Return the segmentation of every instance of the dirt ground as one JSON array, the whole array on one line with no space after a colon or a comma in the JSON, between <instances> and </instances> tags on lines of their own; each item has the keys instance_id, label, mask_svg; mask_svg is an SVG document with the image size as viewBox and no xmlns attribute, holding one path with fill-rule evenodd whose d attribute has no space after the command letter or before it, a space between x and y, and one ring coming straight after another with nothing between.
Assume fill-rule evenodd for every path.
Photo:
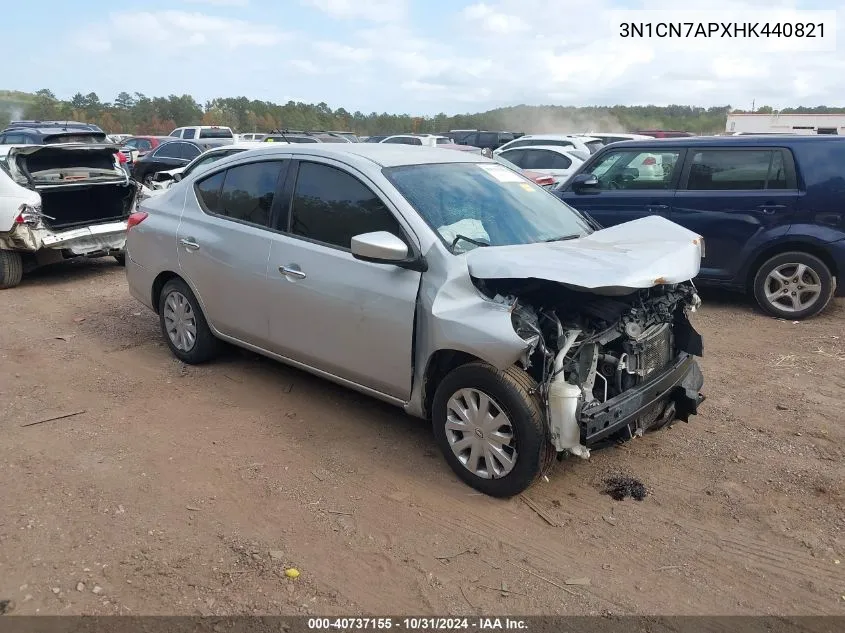
<instances>
[{"instance_id":1,"label":"dirt ground","mask_svg":"<svg viewBox=\"0 0 845 633\"><path fill-rule=\"evenodd\" d=\"M122 269L108 259L59 265L38 271L0 297L0 482L0 599L12 600L18 614L563 614L845 614L845 460L845 301L838 299L823 316L800 324L763 317L740 297L709 293L694 321L705 337L706 402L699 417L594 455L588 462L566 460L522 499L496 500L475 493L456 479L435 448L429 426L393 408L285 366L236 350L211 365L190 368L174 360L160 337L157 318L129 298ZM646 485L646 499L617 501L602 493L602 481L611 474L631 475ZM83 411L76 416L38 424L44 418ZM302 572L294 581L283 576L287 566Z\"/></svg>"}]
</instances>

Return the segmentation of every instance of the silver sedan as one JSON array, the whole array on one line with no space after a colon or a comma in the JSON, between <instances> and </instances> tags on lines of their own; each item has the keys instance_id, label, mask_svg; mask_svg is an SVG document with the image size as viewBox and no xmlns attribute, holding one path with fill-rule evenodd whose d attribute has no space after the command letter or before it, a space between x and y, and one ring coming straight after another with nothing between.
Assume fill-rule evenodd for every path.
<instances>
[{"instance_id":1,"label":"silver sedan","mask_svg":"<svg viewBox=\"0 0 845 633\"><path fill-rule=\"evenodd\" d=\"M588 458L592 447L630 437L697 413L703 380L694 357L702 354L702 341L686 316L700 303L691 279L697 275L704 246L700 237L662 218L651 217L604 229L513 170L480 156L434 148L363 144L266 146L225 158L144 203L129 219L127 274L131 294L159 315L162 333L174 356L189 364L212 360L224 341L264 354L404 408L409 414L431 419L435 437L448 463L463 481L493 496L513 496L547 473L557 454Z\"/></svg>"}]
</instances>

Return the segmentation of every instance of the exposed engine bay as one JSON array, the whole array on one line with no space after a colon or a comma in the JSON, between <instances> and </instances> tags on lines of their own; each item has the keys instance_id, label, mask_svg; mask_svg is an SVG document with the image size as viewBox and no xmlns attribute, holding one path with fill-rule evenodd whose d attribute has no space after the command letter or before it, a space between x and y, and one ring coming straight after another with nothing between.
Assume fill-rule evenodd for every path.
<instances>
[{"instance_id":1,"label":"exposed engine bay","mask_svg":"<svg viewBox=\"0 0 845 633\"><path fill-rule=\"evenodd\" d=\"M620 296L605 296L572 289L558 283L542 280L476 280L476 285L496 302L510 306L514 330L531 345L520 363L538 383L547 411L552 439L558 450L589 457L589 447L607 439L626 439L685 415L660 389L650 392L655 380L683 361L703 354L702 340L687 318L701 303L692 282L659 285ZM648 394L642 393L647 385L652 385Z\"/></svg>"}]
</instances>

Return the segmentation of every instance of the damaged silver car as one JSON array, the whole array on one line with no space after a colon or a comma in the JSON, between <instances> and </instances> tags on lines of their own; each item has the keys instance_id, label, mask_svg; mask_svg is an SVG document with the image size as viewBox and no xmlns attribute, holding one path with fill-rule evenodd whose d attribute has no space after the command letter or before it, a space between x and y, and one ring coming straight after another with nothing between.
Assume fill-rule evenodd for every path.
<instances>
[{"instance_id":1,"label":"damaged silver car","mask_svg":"<svg viewBox=\"0 0 845 633\"><path fill-rule=\"evenodd\" d=\"M80 256L90 257L113 256L123 264L127 217L134 211L137 188L119 162L117 145L101 143L64 144L15 146L9 149L5 159L0 161L0 288L9 288L19 284L24 272L38 266Z\"/></svg>"},{"instance_id":2,"label":"damaged silver car","mask_svg":"<svg viewBox=\"0 0 845 633\"><path fill-rule=\"evenodd\" d=\"M705 245L699 236L661 217L650 217L602 230L547 191L509 169L483 157L440 149L378 144L314 145L265 146L223 159L144 202L128 221L127 274L131 294L159 315L162 333L174 355L187 363L207 362L219 352L221 340L245 347L400 406L409 414L430 419L444 457L462 480L486 494L504 497L517 494L548 471L556 456L589 457L590 450L606 442L627 439L698 412L703 378L694 356L702 355L702 341L687 317L700 303L691 279L697 275Z\"/></svg>"}]
</instances>

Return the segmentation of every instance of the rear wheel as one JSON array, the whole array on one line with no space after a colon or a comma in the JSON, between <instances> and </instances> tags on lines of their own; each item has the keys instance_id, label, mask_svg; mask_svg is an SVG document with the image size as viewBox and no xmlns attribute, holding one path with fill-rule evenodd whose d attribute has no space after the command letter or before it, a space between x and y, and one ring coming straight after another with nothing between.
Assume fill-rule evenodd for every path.
<instances>
[{"instance_id":1,"label":"rear wheel","mask_svg":"<svg viewBox=\"0 0 845 633\"><path fill-rule=\"evenodd\" d=\"M435 437L449 465L465 483L486 494L497 497L509 497L520 493L550 469L556 453L547 432L542 405L537 395L537 385L527 373L516 367L501 372L487 363L474 362L456 368L443 379L435 393L432 409L432 420Z\"/></svg>"},{"instance_id":2,"label":"rear wheel","mask_svg":"<svg viewBox=\"0 0 845 633\"><path fill-rule=\"evenodd\" d=\"M194 294L182 279L172 279L165 284L159 298L159 310L161 330L173 354L187 364L198 364L211 360L219 354L221 344L211 331Z\"/></svg>"},{"instance_id":3,"label":"rear wheel","mask_svg":"<svg viewBox=\"0 0 845 633\"><path fill-rule=\"evenodd\" d=\"M825 309L833 297L834 285L832 274L824 262L813 255L804 252L796 251L782 253L771 258L758 269L753 282L753 291L756 301L765 312L777 317L796 320L815 316Z\"/></svg>"},{"instance_id":4,"label":"rear wheel","mask_svg":"<svg viewBox=\"0 0 845 633\"><path fill-rule=\"evenodd\" d=\"M12 288L18 285L22 279L23 269L22 258L20 252L0 249L0 289Z\"/></svg>"}]
</instances>

